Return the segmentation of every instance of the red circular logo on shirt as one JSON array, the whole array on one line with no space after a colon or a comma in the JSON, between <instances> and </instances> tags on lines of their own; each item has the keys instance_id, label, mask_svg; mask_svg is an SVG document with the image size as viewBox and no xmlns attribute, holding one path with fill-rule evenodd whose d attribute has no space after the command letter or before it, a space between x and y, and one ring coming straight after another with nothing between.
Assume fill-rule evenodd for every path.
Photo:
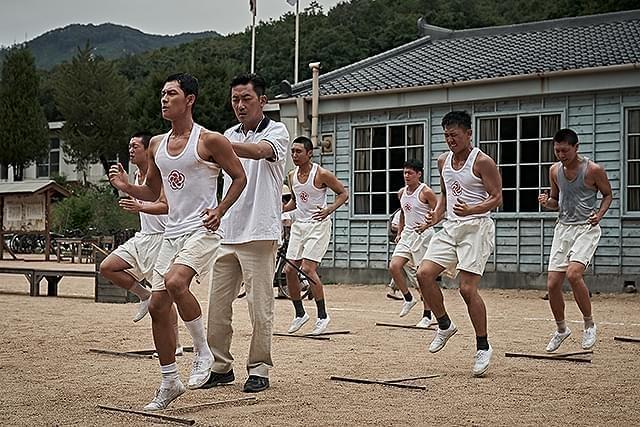
<instances>
[{"instance_id":1,"label":"red circular logo on shirt","mask_svg":"<svg viewBox=\"0 0 640 427\"><path fill-rule=\"evenodd\" d=\"M451 186L452 195L459 196L462 194L462 188L459 182L458 181L454 181Z\"/></svg>"},{"instance_id":2,"label":"red circular logo on shirt","mask_svg":"<svg viewBox=\"0 0 640 427\"><path fill-rule=\"evenodd\" d=\"M169 174L167 178L168 181L171 189L174 190L179 190L183 188L184 187L185 177L180 171L176 170L172 170Z\"/></svg>"},{"instance_id":3,"label":"red circular logo on shirt","mask_svg":"<svg viewBox=\"0 0 640 427\"><path fill-rule=\"evenodd\" d=\"M304 192L301 192L299 197L302 202L307 202L309 199L309 194L303 191Z\"/></svg>"}]
</instances>

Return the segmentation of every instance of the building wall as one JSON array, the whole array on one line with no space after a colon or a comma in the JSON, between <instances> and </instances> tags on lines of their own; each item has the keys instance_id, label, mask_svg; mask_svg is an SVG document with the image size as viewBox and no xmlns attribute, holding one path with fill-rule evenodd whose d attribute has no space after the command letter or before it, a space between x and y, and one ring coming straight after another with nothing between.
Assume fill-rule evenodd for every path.
<instances>
[{"instance_id":1,"label":"building wall","mask_svg":"<svg viewBox=\"0 0 640 427\"><path fill-rule=\"evenodd\" d=\"M462 109L473 113L475 127L477 117L498 114L557 112L561 114L561 127L570 127L579 134L581 153L601 164L606 170L612 186L614 200L602 223L602 237L593 262L587 271L592 275L614 275L619 279L640 275L640 212L626 215L621 208L621 191L624 187L625 156L624 131L625 107L640 107L640 87L632 90L599 91L590 93L525 97L474 102L335 114L321 116L320 134L333 134L336 144L333 154L324 154L318 160L325 167L335 172L338 178L352 187L353 150L354 128L363 125L422 121L426 123L425 140L425 181L439 193L437 156L447 150L440 124L441 119L448 111ZM385 271L393 249L387 238L387 218L378 216L359 218L352 214L352 208L342 207L335 214L332 242L323 262L325 281L343 281L341 280L382 282L388 280ZM493 215L496 222L496 248L487 266L487 272L494 273L493 278L505 274L521 273L532 278L545 273L557 214L547 212L533 213L498 213ZM596 286L622 286L617 279L613 284L598 279ZM474 141L477 145L477 130L474 128ZM531 279L540 285L540 279Z\"/></svg>"}]
</instances>

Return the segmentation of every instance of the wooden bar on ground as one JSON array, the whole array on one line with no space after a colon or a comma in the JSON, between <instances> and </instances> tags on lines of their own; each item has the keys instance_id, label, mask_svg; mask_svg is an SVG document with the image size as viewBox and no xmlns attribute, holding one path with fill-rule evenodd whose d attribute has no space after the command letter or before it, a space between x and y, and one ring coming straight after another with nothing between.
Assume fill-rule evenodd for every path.
<instances>
[{"instance_id":1,"label":"wooden bar on ground","mask_svg":"<svg viewBox=\"0 0 640 427\"><path fill-rule=\"evenodd\" d=\"M342 331L330 331L324 332L320 334L312 335L314 334L302 334L302 336L319 336L336 335L349 334L352 332L348 330L344 330Z\"/></svg>"},{"instance_id":2,"label":"wooden bar on ground","mask_svg":"<svg viewBox=\"0 0 640 427\"><path fill-rule=\"evenodd\" d=\"M549 353L549 355L559 357L575 356L580 355L588 355L593 354L593 350L584 350L582 351L571 352L561 353Z\"/></svg>"},{"instance_id":3,"label":"wooden bar on ground","mask_svg":"<svg viewBox=\"0 0 640 427\"><path fill-rule=\"evenodd\" d=\"M540 354L518 353L513 353L507 352L504 357L518 357L536 359L555 360L568 361L588 363L591 363L591 359L588 359L576 357L558 357L557 355L547 354Z\"/></svg>"},{"instance_id":4,"label":"wooden bar on ground","mask_svg":"<svg viewBox=\"0 0 640 427\"><path fill-rule=\"evenodd\" d=\"M435 330L435 328L431 326L426 328L420 327L413 325L409 325L397 324L380 322L376 322L375 325L376 326L394 327L397 328L413 329L422 330Z\"/></svg>"},{"instance_id":5,"label":"wooden bar on ground","mask_svg":"<svg viewBox=\"0 0 640 427\"><path fill-rule=\"evenodd\" d=\"M254 403L257 401L257 397L251 396L250 397L246 397L217 401L208 402L180 407L174 408L169 408L165 411L183 411L187 410L204 408L206 407L230 403L249 401Z\"/></svg>"},{"instance_id":6,"label":"wooden bar on ground","mask_svg":"<svg viewBox=\"0 0 640 427\"><path fill-rule=\"evenodd\" d=\"M375 380L353 378L334 376L329 377L331 380L364 384L377 384L395 387L402 388L423 390L427 390L425 386L411 385L405 384L401 384L390 382Z\"/></svg>"},{"instance_id":7,"label":"wooden bar on ground","mask_svg":"<svg viewBox=\"0 0 640 427\"><path fill-rule=\"evenodd\" d=\"M111 355L123 357L135 358L152 359L154 359L152 355L141 354L137 354L128 352L121 352L109 350L95 349L89 349L89 352L93 353Z\"/></svg>"},{"instance_id":8,"label":"wooden bar on ground","mask_svg":"<svg viewBox=\"0 0 640 427\"><path fill-rule=\"evenodd\" d=\"M152 355L157 351L154 349L146 349L144 350L139 350L127 351L126 353L132 354L147 355ZM193 352L193 347L189 346L187 347L183 347L183 352Z\"/></svg>"},{"instance_id":9,"label":"wooden bar on ground","mask_svg":"<svg viewBox=\"0 0 640 427\"><path fill-rule=\"evenodd\" d=\"M286 337L304 338L318 340L330 340L330 337L314 335L298 335L286 333L281 333L275 332L271 335L275 336Z\"/></svg>"},{"instance_id":10,"label":"wooden bar on ground","mask_svg":"<svg viewBox=\"0 0 640 427\"><path fill-rule=\"evenodd\" d=\"M191 425L195 424L195 420L191 419L182 418L169 416L161 414L151 412L134 410L122 408L113 407L104 405L97 405L97 408L105 410L126 413L134 414L152 418L154 418L186 425Z\"/></svg>"},{"instance_id":11,"label":"wooden bar on ground","mask_svg":"<svg viewBox=\"0 0 640 427\"><path fill-rule=\"evenodd\" d=\"M615 335L614 340L626 342L640 342L640 337L622 336L616 336Z\"/></svg>"},{"instance_id":12,"label":"wooden bar on ground","mask_svg":"<svg viewBox=\"0 0 640 427\"><path fill-rule=\"evenodd\" d=\"M388 383L395 383L409 381L424 379L429 379L439 377L442 375L440 374L429 374L431 375L419 376L405 378L391 379L387 380L383 380L383 382Z\"/></svg>"}]
</instances>

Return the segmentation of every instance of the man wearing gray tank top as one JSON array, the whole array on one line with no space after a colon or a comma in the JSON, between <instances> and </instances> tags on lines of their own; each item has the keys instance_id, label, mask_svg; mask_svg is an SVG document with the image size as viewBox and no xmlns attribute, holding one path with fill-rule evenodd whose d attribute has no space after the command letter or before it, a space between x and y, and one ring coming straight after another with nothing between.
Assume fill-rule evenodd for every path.
<instances>
[{"instance_id":1,"label":"man wearing gray tank top","mask_svg":"<svg viewBox=\"0 0 640 427\"><path fill-rule=\"evenodd\" d=\"M579 143L577 134L572 129L561 129L554 136L554 153L559 161L550 168L549 177L551 186L550 194L544 192L537 197L539 202L546 210L559 210L558 222L555 228L549 262L547 286L550 306L556 322L557 328L546 348L546 352L555 352L571 333L566 324L564 310L565 306L562 291L562 285L566 276L571 286L574 298L583 316L584 326L582 341L582 348L586 350L591 349L596 343L596 326L593 320L589 291L583 279L584 272L594 254L601 235L600 222L607 211L612 201L611 187L605 169L589 159L578 154ZM602 194L601 206L596 207L598 191Z\"/></svg>"}]
</instances>

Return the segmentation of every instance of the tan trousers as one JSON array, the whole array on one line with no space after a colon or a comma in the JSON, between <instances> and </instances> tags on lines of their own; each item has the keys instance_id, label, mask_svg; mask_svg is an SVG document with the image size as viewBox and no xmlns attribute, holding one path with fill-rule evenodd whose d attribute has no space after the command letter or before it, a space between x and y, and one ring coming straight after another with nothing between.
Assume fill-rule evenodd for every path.
<instances>
[{"instance_id":1,"label":"tan trousers","mask_svg":"<svg viewBox=\"0 0 640 427\"><path fill-rule=\"evenodd\" d=\"M230 352L233 332L232 323L233 310L232 305L239 292L242 282L244 282L252 330L247 366L248 374L269 378L269 370L273 365L271 357L271 347L274 311L273 281L277 243L274 239L266 241L256 241L240 244L222 244L214 261L209 300L208 323L208 341L215 359L212 370L217 373L226 373L232 368L233 358Z\"/></svg>"}]
</instances>

